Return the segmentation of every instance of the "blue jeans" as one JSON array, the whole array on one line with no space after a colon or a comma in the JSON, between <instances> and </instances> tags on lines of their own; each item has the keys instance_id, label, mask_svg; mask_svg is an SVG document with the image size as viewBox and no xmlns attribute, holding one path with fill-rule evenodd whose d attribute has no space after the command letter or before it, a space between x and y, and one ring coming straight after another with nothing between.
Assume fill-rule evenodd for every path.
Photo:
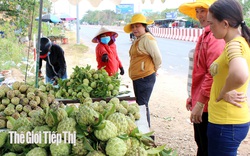
<instances>
[{"instance_id":1,"label":"blue jeans","mask_svg":"<svg viewBox=\"0 0 250 156\"><path fill-rule=\"evenodd\" d=\"M156 79L156 74L154 73L146 77L138 79L133 81L133 86L134 92L136 99L137 104L140 105L145 105L146 107L147 114L147 118L149 126L150 128L150 114L148 106L148 103L153 89Z\"/></svg>"},{"instance_id":2,"label":"blue jeans","mask_svg":"<svg viewBox=\"0 0 250 156\"><path fill-rule=\"evenodd\" d=\"M208 155L211 156L236 156L237 154L237 150L239 146L242 141L246 137L249 130L249 123L241 124L225 125L221 125L209 123L208 124L207 134L208 138Z\"/></svg>"},{"instance_id":3,"label":"blue jeans","mask_svg":"<svg viewBox=\"0 0 250 156\"><path fill-rule=\"evenodd\" d=\"M48 77L46 75L46 83L50 83L53 84L55 82L53 81ZM61 79L67 79L67 71L62 77Z\"/></svg>"}]
</instances>

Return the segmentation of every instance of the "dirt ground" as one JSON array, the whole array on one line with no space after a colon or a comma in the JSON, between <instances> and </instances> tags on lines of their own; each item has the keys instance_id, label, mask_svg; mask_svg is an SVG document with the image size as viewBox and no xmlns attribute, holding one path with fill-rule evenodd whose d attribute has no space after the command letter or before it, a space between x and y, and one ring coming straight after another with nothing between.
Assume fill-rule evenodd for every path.
<instances>
[{"instance_id":1,"label":"dirt ground","mask_svg":"<svg viewBox=\"0 0 250 156\"><path fill-rule=\"evenodd\" d=\"M179 156L192 156L196 155L196 145L193 138L193 127L189 120L190 111L189 113L185 107L185 103L187 95L186 86L186 79L180 78L180 77L159 71L154 89L150 100L151 126L151 130L154 131L155 139L156 143L160 145L164 144L168 147L177 150ZM94 52L94 47L90 47L87 51L76 50L72 49L72 44L76 43L74 36L76 35L68 34L69 42L68 44L63 44L59 43L65 51L65 55L67 64L68 76L72 73L73 69L72 68L76 66L85 66L88 64L95 68L96 68L96 64ZM247 137L241 144L238 152L238 156L250 156L250 131ZM128 67L124 67L125 69L125 74L122 78L122 83L128 85L132 91L131 81L126 73ZM84 44L84 40L80 42Z\"/></svg>"}]
</instances>

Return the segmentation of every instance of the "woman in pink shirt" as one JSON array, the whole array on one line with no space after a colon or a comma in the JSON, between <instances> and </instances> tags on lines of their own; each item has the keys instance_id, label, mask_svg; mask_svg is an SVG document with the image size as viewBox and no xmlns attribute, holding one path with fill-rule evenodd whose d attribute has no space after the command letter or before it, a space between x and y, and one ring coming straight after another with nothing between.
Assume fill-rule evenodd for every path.
<instances>
[{"instance_id":1,"label":"woman in pink shirt","mask_svg":"<svg viewBox=\"0 0 250 156\"><path fill-rule=\"evenodd\" d=\"M213 34L210 30L209 24L207 21L208 8L215 0L198 0L195 2L185 3L180 6L179 11L189 16L194 19L199 21L201 26L204 28L202 35L200 36L196 45L193 60L194 58L193 70L192 75L191 96L187 100L186 106L187 110L191 111L190 119L193 123L194 131L194 137L198 148L197 152L197 156L208 156L207 143L207 136L208 114L208 102L210 97L210 93L211 87L213 81L212 77L209 72L209 68L213 61L222 53L225 43L223 40L218 40L214 38Z\"/></svg>"}]
</instances>

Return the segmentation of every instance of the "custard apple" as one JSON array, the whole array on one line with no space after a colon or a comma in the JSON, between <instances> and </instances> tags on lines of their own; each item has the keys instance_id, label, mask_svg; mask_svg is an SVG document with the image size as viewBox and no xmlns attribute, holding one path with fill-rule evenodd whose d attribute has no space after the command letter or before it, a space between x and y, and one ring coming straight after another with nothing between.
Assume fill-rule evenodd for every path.
<instances>
[{"instance_id":1,"label":"custard apple","mask_svg":"<svg viewBox=\"0 0 250 156\"><path fill-rule=\"evenodd\" d=\"M45 149L40 147L36 147L32 149L25 155L28 156L47 156L47 153Z\"/></svg>"},{"instance_id":2,"label":"custard apple","mask_svg":"<svg viewBox=\"0 0 250 156\"><path fill-rule=\"evenodd\" d=\"M105 150L107 155L112 156L124 156L126 154L127 150L127 146L125 142L121 139L117 137L109 139L106 145L106 146Z\"/></svg>"},{"instance_id":3,"label":"custard apple","mask_svg":"<svg viewBox=\"0 0 250 156\"><path fill-rule=\"evenodd\" d=\"M117 128L118 135L122 134L126 134L128 129L128 123L126 118L124 114L117 112L115 113L114 113L109 116L108 116L107 120L109 120L115 124Z\"/></svg>"},{"instance_id":4,"label":"custard apple","mask_svg":"<svg viewBox=\"0 0 250 156\"><path fill-rule=\"evenodd\" d=\"M55 144L51 144L50 147L50 151L52 156L69 156L70 152L70 144L64 143L64 140L62 140L62 143L57 144L59 145Z\"/></svg>"},{"instance_id":5,"label":"custard apple","mask_svg":"<svg viewBox=\"0 0 250 156\"><path fill-rule=\"evenodd\" d=\"M95 130L94 133L97 138L102 141L106 141L110 139L111 138L116 137L118 135L117 132L117 128L111 121L107 120L105 120L101 121L105 124L105 127L103 129L99 130Z\"/></svg>"},{"instance_id":6,"label":"custard apple","mask_svg":"<svg viewBox=\"0 0 250 156\"><path fill-rule=\"evenodd\" d=\"M94 110L94 109L89 107L85 105L80 105L79 108L79 112L76 117L78 124L83 125L90 125L94 124L99 117L99 113Z\"/></svg>"}]
</instances>

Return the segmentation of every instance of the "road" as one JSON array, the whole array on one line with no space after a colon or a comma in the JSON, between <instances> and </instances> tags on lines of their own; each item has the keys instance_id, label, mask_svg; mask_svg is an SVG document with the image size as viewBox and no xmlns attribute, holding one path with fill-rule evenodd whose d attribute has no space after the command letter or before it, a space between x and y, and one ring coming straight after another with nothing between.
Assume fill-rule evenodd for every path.
<instances>
[{"instance_id":1,"label":"road","mask_svg":"<svg viewBox=\"0 0 250 156\"><path fill-rule=\"evenodd\" d=\"M189 42L177 40L173 40L162 38L156 38L160 50L162 55L162 67L161 69L165 72L169 74L176 74L180 76L184 76L186 77L188 73L188 52L195 47L195 43L193 42ZM129 34L125 33L121 31L117 31L119 35L117 38L116 42L117 46L118 54L124 66L124 67L128 67L129 63L129 54L128 54L130 46L131 46L131 42L129 38ZM91 42L92 38L96 35L99 29L99 28L92 27L86 26L81 26L80 33L80 37L84 42L84 44L86 44L91 48L95 49L93 48L97 45L92 43Z\"/></svg>"}]
</instances>

